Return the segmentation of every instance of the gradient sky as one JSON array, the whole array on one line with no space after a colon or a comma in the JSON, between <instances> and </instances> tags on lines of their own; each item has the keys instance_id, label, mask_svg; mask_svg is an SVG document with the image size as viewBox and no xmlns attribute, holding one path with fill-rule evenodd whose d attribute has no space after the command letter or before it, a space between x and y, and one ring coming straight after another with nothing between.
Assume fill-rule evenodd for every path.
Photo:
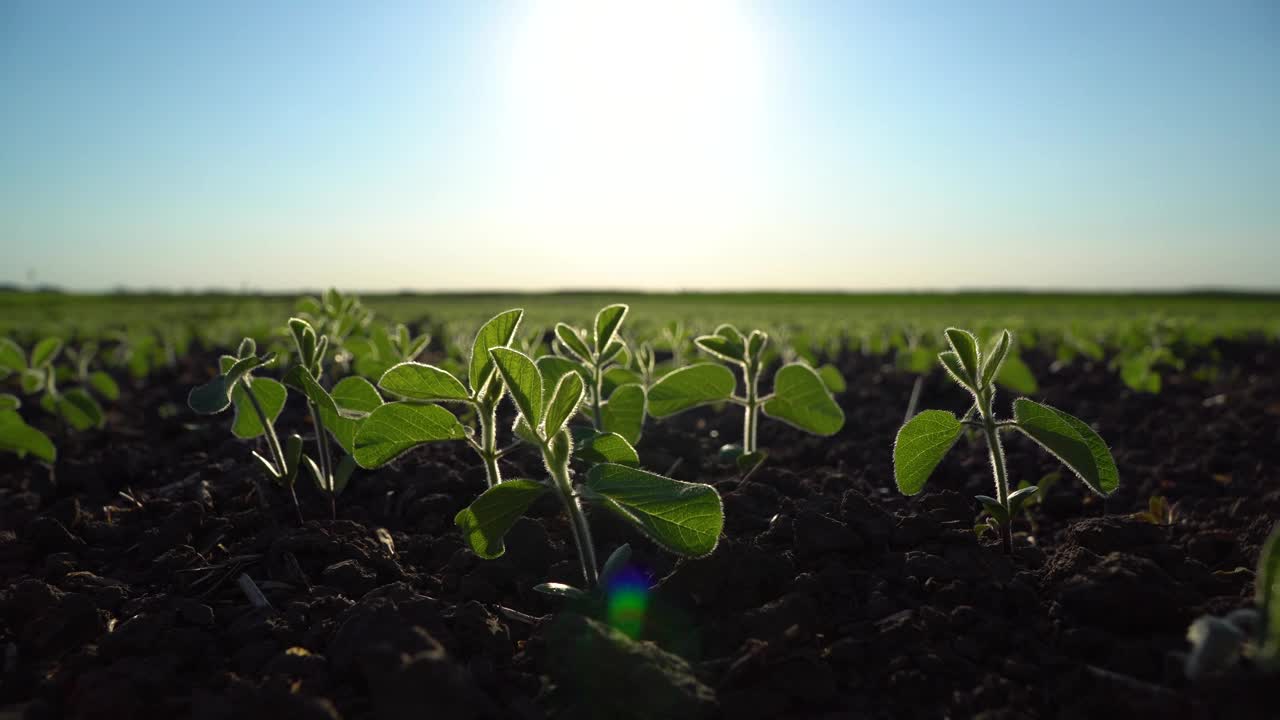
<instances>
[{"instance_id":1,"label":"gradient sky","mask_svg":"<svg viewBox=\"0 0 1280 720\"><path fill-rule=\"evenodd\" d=\"M81 2L6 0L0 11L0 283L51 283L82 290L118 287L295 289L335 284L356 289L741 288L903 289L973 287L1133 288L1203 286L1280 288L1280 5L1271 0L1111 2L656 2L589 12L566 3L460 2Z\"/></svg>"}]
</instances>

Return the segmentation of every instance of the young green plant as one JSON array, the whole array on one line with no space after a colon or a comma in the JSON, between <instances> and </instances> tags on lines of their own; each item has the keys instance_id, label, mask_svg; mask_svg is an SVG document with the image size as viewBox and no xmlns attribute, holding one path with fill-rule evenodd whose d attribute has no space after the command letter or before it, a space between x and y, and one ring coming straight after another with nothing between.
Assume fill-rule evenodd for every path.
<instances>
[{"instance_id":1,"label":"young green plant","mask_svg":"<svg viewBox=\"0 0 1280 720\"><path fill-rule=\"evenodd\" d=\"M694 340L698 348L719 360L736 366L741 370L744 392L736 395L738 380L727 366L716 363L700 363L670 371L649 389L649 413L656 418L665 418L699 406L726 401L744 407L743 438L741 446L725 448L728 454L737 455L739 463L754 467L763 457L758 445L758 427L760 414L780 420L801 430L820 436L831 436L843 427L845 416L821 376L808 365L798 362L782 365L774 375L772 393L761 395L760 380L765 364L765 350L769 338L762 330L754 330L746 337L733 325L721 325L714 334L701 336Z\"/></svg>"},{"instance_id":2,"label":"young green plant","mask_svg":"<svg viewBox=\"0 0 1280 720\"><path fill-rule=\"evenodd\" d=\"M615 433L599 436L610 440L576 456L597 462L587 471L585 482L576 483L569 463L575 454L573 436L568 425L583 405L587 390L581 374L572 371L559 376L553 388L533 360L513 348L495 348L489 352L519 411L515 434L540 451L548 476L548 480L512 479L490 488L454 518L472 550L482 558L496 558L504 553L503 536L537 499L549 492L557 495L568 517L585 586L581 588L557 583L541 584L535 589L553 595L582 598L598 589L601 574L583 501L602 505L668 551L687 557L705 556L715 550L723 524L723 504L715 489L707 485L682 482L637 468L635 450ZM617 552L606 566L614 567L626 559Z\"/></svg>"},{"instance_id":3,"label":"young green plant","mask_svg":"<svg viewBox=\"0 0 1280 720\"><path fill-rule=\"evenodd\" d=\"M1255 606L1236 610L1223 617L1206 615L1195 620L1188 629L1187 638L1192 647L1185 659L1185 674L1193 680L1230 669L1241 656L1249 657L1264 673L1280 673L1280 525L1276 526L1262 546L1255 576Z\"/></svg>"},{"instance_id":4,"label":"young green plant","mask_svg":"<svg viewBox=\"0 0 1280 720\"><path fill-rule=\"evenodd\" d=\"M1104 497L1114 492L1119 484L1118 470L1106 443L1086 423L1060 410L1021 397L1013 402L1014 418L1009 420L999 420L994 413L995 379L1012 346L1012 336L1006 329L997 337L986 353L980 352L976 338L967 331L949 327L944 334L950 349L939 354L938 358L949 376L972 396L973 404L961 419L943 410L926 410L914 416L899 429L893 449L894 474L897 487L904 495L915 495L922 490L927 479L958 439L966 426L980 430L986 438L995 484L996 497L976 496L998 527L1004 552L1012 552L1012 521L1023 505L1038 489L1032 484L1011 493L1000 432L1016 430L1026 435L1053 455L1084 482L1089 489Z\"/></svg>"},{"instance_id":5,"label":"young green plant","mask_svg":"<svg viewBox=\"0 0 1280 720\"><path fill-rule=\"evenodd\" d=\"M537 363L546 374L557 378L570 369L580 374L585 382L591 422L599 432L615 432L634 444L638 442L642 431L646 408L645 390L638 377L626 368L629 353L619 331L628 311L626 304L604 306L596 315L592 329L580 329L562 322L555 326L555 335L560 355L541 357Z\"/></svg>"},{"instance_id":6,"label":"young green plant","mask_svg":"<svg viewBox=\"0 0 1280 720\"><path fill-rule=\"evenodd\" d=\"M300 435L289 436L286 446L281 444L274 426L287 400L287 391L284 385L274 379L254 376L255 371L268 367L276 361L275 353L258 354L255 340L247 337L241 341L235 356L226 355L220 358L220 372L210 381L192 389L188 396L188 406L198 414L213 415L233 407L232 433L238 438L247 440L262 437L266 441L268 456L264 457L255 450L251 452L269 477L290 490L299 525L303 520L294 485L301 463L303 443ZM254 480L261 507L265 510L269 507L269 487L258 475Z\"/></svg>"},{"instance_id":7,"label":"young green plant","mask_svg":"<svg viewBox=\"0 0 1280 720\"><path fill-rule=\"evenodd\" d=\"M483 325L473 339L466 384L444 368L416 362L405 362L388 369L377 383L382 390L401 399L381 406L371 412L356 434L353 454L359 466L370 469L380 467L413 448L428 442L465 439L481 458L484 464L488 486L492 487L502 482L499 461L508 450L499 448L497 440L497 409L504 392L503 379L497 375L489 350L512 343L523 315L523 309L513 309L498 314ZM436 403L455 403L467 406L475 412L479 435L462 425L456 416Z\"/></svg>"}]
</instances>

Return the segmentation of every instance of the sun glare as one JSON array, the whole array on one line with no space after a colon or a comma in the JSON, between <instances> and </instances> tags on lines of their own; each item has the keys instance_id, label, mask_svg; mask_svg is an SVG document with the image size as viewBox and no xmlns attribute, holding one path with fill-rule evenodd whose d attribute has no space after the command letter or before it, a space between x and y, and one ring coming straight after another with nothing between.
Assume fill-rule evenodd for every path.
<instances>
[{"instance_id":1,"label":"sun glare","mask_svg":"<svg viewBox=\"0 0 1280 720\"><path fill-rule=\"evenodd\" d=\"M528 182L539 194L569 201L630 201L640 192L650 200L691 200L710 187L724 188L740 178L763 113L763 43L752 16L741 4L721 0L623 2L619 0L585 0L533 3L520 21L509 59L511 115L505 120L516 135Z\"/></svg>"}]
</instances>

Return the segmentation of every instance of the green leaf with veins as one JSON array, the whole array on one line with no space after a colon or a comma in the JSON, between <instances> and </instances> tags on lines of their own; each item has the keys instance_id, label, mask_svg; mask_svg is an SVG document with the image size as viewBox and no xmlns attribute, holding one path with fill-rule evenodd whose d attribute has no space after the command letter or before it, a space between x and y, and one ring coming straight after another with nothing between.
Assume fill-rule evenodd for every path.
<instances>
[{"instance_id":1,"label":"green leaf with veins","mask_svg":"<svg viewBox=\"0 0 1280 720\"><path fill-rule=\"evenodd\" d=\"M453 520L474 553L483 559L496 559L505 553L504 536L537 499L547 492L548 488L542 484L528 479L511 479L493 486L480 495L471 505L457 513Z\"/></svg>"},{"instance_id":2,"label":"green leaf with veins","mask_svg":"<svg viewBox=\"0 0 1280 720\"><path fill-rule=\"evenodd\" d=\"M635 448L620 435L616 433L598 433L579 442L575 442L575 455L589 464L612 463L633 466L639 465L639 458Z\"/></svg>"},{"instance_id":3,"label":"green leaf with veins","mask_svg":"<svg viewBox=\"0 0 1280 720\"><path fill-rule=\"evenodd\" d=\"M242 382L236 384L232 392L232 401L235 411L231 432L237 437L243 439L251 439L262 435L266 432L247 394L246 384ZM286 402L287 391L284 385L272 379L263 377L251 379L252 392L258 400L269 423L274 423L280 414Z\"/></svg>"},{"instance_id":4,"label":"green leaf with veins","mask_svg":"<svg viewBox=\"0 0 1280 720\"><path fill-rule=\"evenodd\" d=\"M536 363L543 380L543 386L554 388L563 376L570 372L577 372L581 375L581 366L573 360L555 355L546 355L539 358Z\"/></svg>"},{"instance_id":5,"label":"green leaf with veins","mask_svg":"<svg viewBox=\"0 0 1280 720\"><path fill-rule=\"evenodd\" d=\"M664 418L698 406L727 400L733 395L737 381L732 371L725 366L713 363L700 363L675 370L664 375L648 391L648 411L654 418Z\"/></svg>"},{"instance_id":6,"label":"green leaf with veins","mask_svg":"<svg viewBox=\"0 0 1280 720\"><path fill-rule=\"evenodd\" d=\"M1016 428L1030 437L1060 460L1092 490L1105 497L1115 491L1119 485L1118 469L1106 444L1087 424L1061 410L1019 397L1013 404Z\"/></svg>"},{"instance_id":7,"label":"green leaf with veins","mask_svg":"<svg viewBox=\"0 0 1280 720\"><path fill-rule=\"evenodd\" d=\"M513 309L498 314L485 323L477 333L472 346L472 353L469 365L469 382L472 393L478 395L483 386L487 382L494 371L494 365L489 351L494 348L509 345L514 338L524 313L523 309Z\"/></svg>"},{"instance_id":8,"label":"green leaf with veins","mask_svg":"<svg viewBox=\"0 0 1280 720\"><path fill-rule=\"evenodd\" d=\"M617 464L606 463L594 466L588 472L585 486L590 491L589 498L597 501L636 527L648 537L667 550L688 557L703 557L715 549L724 524L723 506L719 494L709 485L682 482L640 469Z\"/></svg>"},{"instance_id":9,"label":"green leaf with veins","mask_svg":"<svg viewBox=\"0 0 1280 720\"><path fill-rule=\"evenodd\" d=\"M613 340L629 309L626 304L614 304L601 309L596 316L594 324L594 330L595 350L604 351Z\"/></svg>"},{"instance_id":10,"label":"green leaf with veins","mask_svg":"<svg viewBox=\"0 0 1280 720\"><path fill-rule=\"evenodd\" d=\"M725 361L741 364L744 362L745 347L739 340L727 338L720 335L698 336L694 341L697 347L715 357Z\"/></svg>"},{"instance_id":11,"label":"green leaf with veins","mask_svg":"<svg viewBox=\"0 0 1280 720\"><path fill-rule=\"evenodd\" d=\"M639 385L626 385L616 389L609 397L608 401L601 407L603 431L617 433L634 445L638 442L642 432L646 408L646 397L644 388Z\"/></svg>"},{"instance_id":12,"label":"green leaf with veins","mask_svg":"<svg viewBox=\"0 0 1280 720\"><path fill-rule=\"evenodd\" d=\"M521 352L507 348L492 348L490 353L501 376L517 408L528 421L532 427L537 428L541 423L544 401L542 376L535 363Z\"/></svg>"},{"instance_id":13,"label":"green leaf with veins","mask_svg":"<svg viewBox=\"0 0 1280 720\"><path fill-rule=\"evenodd\" d=\"M384 401L375 386L365 378L357 376L349 376L336 383L330 393L340 412L345 415L365 415L382 405Z\"/></svg>"},{"instance_id":14,"label":"green leaf with veins","mask_svg":"<svg viewBox=\"0 0 1280 720\"><path fill-rule=\"evenodd\" d=\"M948 328L945 332L946 338L952 349L958 357L965 372L962 376L971 384L975 384L980 375L979 353L977 340L970 332L956 328Z\"/></svg>"},{"instance_id":15,"label":"green leaf with veins","mask_svg":"<svg viewBox=\"0 0 1280 720\"><path fill-rule=\"evenodd\" d=\"M387 392L409 400L424 401L464 401L471 398L467 388L449 372L434 366L415 362L404 362L390 368L382 376L378 383L379 387Z\"/></svg>"},{"instance_id":16,"label":"green leaf with veins","mask_svg":"<svg viewBox=\"0 0 1280 720\"><path fill-rule=\"evenodd\" d=\"M380 467L409 450L425 443L466 438L464 428L455 416L447 410L437 405L426 405L408 402L392 402L379 406L361 422L356 432L353 455L360 466L367 469Z\"/></svg>"},{"instance_id":17,"label":"green leaf with veins","mask_svg":"<svg viewBox=\"0 0 1280 720\"><path fill-rule=\"evenodd\" d=\"M842 428L845 420L843 411L835 401L819 375L807 365L795 363L781 367L774 377L773 397L763 404L762 410L765 414L811 433L823 436L833 435Z\"/></svg>"},{"instance_id":18,"label":"green leaf with veins","mask_svg":"<svg viewBox=\"0 0 1280 720\"><path fill-rule=\"evenodd\" d=\"M575 372L564 375L556 386L548 402L544 422L544 435L550 437L558 433L576 412L582 400L585 388L581 376Z\"/></svg>"},{"instance_id":19,"label":"green leaf with veins","mask_svg":"<svg viewBox=\"0 0 1280 720\"><path fill-rule=\"evenodd\" d=\"M906 495L915 495L921 491L930 475L961 435L963 427L953 413L939 410L925 410L914 417L901 427L896 437L893 452L895 481L900 491Z\"/></svg>"},{"instance_id":20,"label":"green leaf with veins","mask_svg":"<svg viewBox=\"0 0 1280 720\"><path fill-rule=\"evenodd\" d=\"M555 330L556 337L565 348L579 360L583 362L588 362L592 355L585 342L579 334L577 329L565 323L561 322L556 325Z\"/></svg>"}]
</instances>

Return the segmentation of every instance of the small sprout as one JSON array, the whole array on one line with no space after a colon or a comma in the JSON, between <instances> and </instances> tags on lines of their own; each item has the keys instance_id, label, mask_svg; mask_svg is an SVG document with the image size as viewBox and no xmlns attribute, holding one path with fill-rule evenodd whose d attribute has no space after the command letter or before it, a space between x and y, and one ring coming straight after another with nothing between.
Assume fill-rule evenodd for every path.
<instances>
[{"instance_id":1,"label":"small sprout","mask_svg":"<svg viewBox=\"0 0 1280 720\"><path fill-rule=\"evenodd\" d=\"M508 480L490 488L454 518L473 552L488 560L504 553L503 536L539 497L551 491L559 498L569 520L586 589L559 584L538 585L538 591L572 599L586 599L601 586L601 579L626 559L608 562L603 571L598 564L587 516L583 508L584 501L602 505L668 551L687 557L705 556L715 550L723 524L723 504L715 489L707 485L682 482L614 461L601 462L588 469L585 482L575 482L570 466L575 446L569 423L578 414L587 393L581 373L565 372L551 385L533 360L515 349L498 347L489 352L519 411L515 434L539 450L549 477L546 481L524 479ZM635 453L623 437L615 434L592 450L601 458L635 458Z\"/></svg>"},{"instance_id":2,"label":"small sprout","mask_svg":"<svg viewBox=\"0 0 1280 720\"><path fill-rule=\"evenodd\" d=\"M774 375L773 392L762 397L759 392L759 380L765 364L764 352L769 338L763 331L754 330L746 337L732 325L721 325L714 334L696 338L695 343L700 349L720 361L738 366L742 373L745 391L743 395L736 395L737 380L728 366L716 363L701 363L680 368L666 374L651 387L649 393L649 412L656 418L664 418L699 406L727 401L744 407L743 441L740 447L726 450L730 455L746 457L745 466L755 468L761 459L757 445L759 413L778 419L804 431L822 436L832 436L844 426L844 414L822 377L808 365L800 362L783 365Z\"/></svg>"},{"instance_id":3,"label":"small sprout","mask_svg":"<svg viewBox=\"0 0 1280 720\"><path fill-rule=\"evenodd\" d=\"M646 412L646 396L643 376L626 369L632 358L619 332L628 311L628 305L617 304L603 307L597 314L592 328L584 330L559 322L555 328L557 354L538 359L538 367L549 376L557 378L565 372L572 371L579 373L585 381L587 400L591 408L591 422L598 432L616 432L632 444L639 442Z\"/></svg>"},{"instance_id":4,"label":"small sprout","mask_svg":"<svg viewBox=\"0 0 1280 720\"><path fill-rule=\"evenodd\" d=\"M355 461L362 467L371 469L380 467L411 449L430 442L465 439L484 462L488 486L493 487L502 482L498 461L508 451L497 446L497 408L506 388L489 355L491 348L507 346L515 337L524 313L522 309L513 309L495 315L479 329L472 342L465 383L449 371L436 366L409 361L390 367L381 377L377 385L385 392L402 399L372 409L354 437L353 453ZM474 409L480 440L474 439L474 430L464 427L455 415L436 403L457 403Z\"/></svg>"},{"instance_id":5,"label":"small sprout","mask_svg":"<svg viewBox=\"0 0 1280 720\"><path fill-rule=\"evenodd\" d=\"M1158 494L1153 494L1148 501L1148 510L1136 514L1138 518L1155 525L1167 526L1173 524L1175 519L1175 510L1173 505L1168 502L1166 498Z\"/></svg>"},{"instance_id":6,"label":"small sprout","mask_svg":"<svg viewBox=\"0 0 1280 720\"><path fill-rule=\"evenodd\" d=\"M1280 525L1277 525L1265 542L1260 552L1255 580L1255 607L1238 609L1223 617L1205 615L1195 620L1188 629L1187 638L1192 647L1185 659L1184 672L1192 680L1229 670L1242 657L1250 658L1263 672L1272 673L1280 671Z\"/></svg>"},{"instance_id":7,"label":"small sprout","mask_svg":"<svg viewBox=\"0 0 1280 720\"><path fill-rule=\"evenodd\" d=\"M1119 486L1119 475L1113 458L1105 443L1087 424L1057 409L1023 398L1014 401L1014 419L1001 421L994 416L995 381L1003 364L1011 355L1012 335L1004 330L985 354L980 352L976 338L967 331L951 328L944 333L950 349L939 354L938 358L949 376L972 395L973 405L959 420L952 412L927 409L908 420L898 432L893 451L895 482L905 496L919 493L930 475L968 426L981 429L986 438L995 481L996 497L978 496L979 501L998 528L1005 551L1012 552L1011 521L1024 503L1035 494L1036 486L1027 486L1010 493L1004 454L999 432L1010 429L1018 430L1049 451L1096 493L1105 497Z\"/></svg>"},{"instance_id":8,"label":"small sprout","mask_svg":"<svg viewBox=\"0 0 1280 720\"><path fill-rule=\"evenodd\" d=\"M255 341L246 337L240 344L236 356L221 356L219 374L207 383L193 388L188 394L188 406L198 414L213 415L234 407L232 434L241 439L266 438L269 458L253 451L253 455L272 479L291 488L298 471L297 462L290 459L300 456L301 438L296 442L297 452L291 447L287 455L273 427L285 404L287 391L284 385L274 379L254 377L253 372L271 365L277 359L274 353L258 355ZM269 506L268 487L255 477L260 504L264 509ZM302 518L294 496L299 522Z\"/></svg>"}]
</instances>

